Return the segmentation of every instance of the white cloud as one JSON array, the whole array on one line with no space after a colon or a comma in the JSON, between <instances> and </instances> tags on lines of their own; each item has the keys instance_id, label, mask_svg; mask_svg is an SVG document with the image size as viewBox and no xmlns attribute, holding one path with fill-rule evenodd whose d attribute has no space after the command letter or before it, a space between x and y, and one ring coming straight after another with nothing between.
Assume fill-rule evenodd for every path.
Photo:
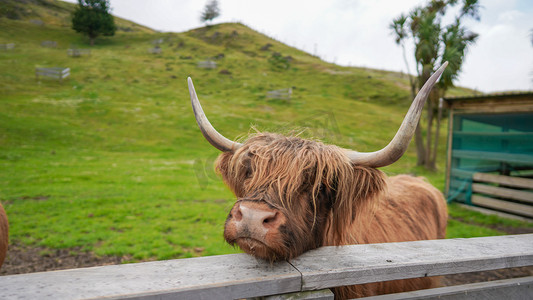
<instances>
[{"instance_id":1,"label":"white cloud","mask_svg":"<svg viewBox=\"0 0 533 300\"><path fill-rule=\"evenodd\" d=\"M498 16L498 21L501 22L512 22L524 16L524 14L523 13L516 10L509 10L511 11L506 11L502 13Z\"/></svg>"}]
</instances>

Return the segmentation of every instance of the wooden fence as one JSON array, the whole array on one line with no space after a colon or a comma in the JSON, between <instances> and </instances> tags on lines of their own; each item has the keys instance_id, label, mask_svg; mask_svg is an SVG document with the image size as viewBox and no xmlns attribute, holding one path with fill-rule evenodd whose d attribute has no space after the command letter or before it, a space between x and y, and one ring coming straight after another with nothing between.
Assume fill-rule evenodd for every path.
<instances>
[{"instance_id":1,"label":"wooden fence","mask_svg":"<svg viewBox=\"0 0 533 300\"><path fill-rule=\"evenodd\" d=\"M281 299L280 294L296 293L302 300L317 296L309 291L317 291L324 296L332 295L327 289L332 287L400 279L463 273L533 265L533 234L492 237L420 241L412 242L324 247L308 252L293 260L271 263L243 254L239 254L116 265L4 276L0 277L1 299L208 299L236 299L274 295ZM460 299L481 295L479 299L529 299L533 294L533 277L512 279L448 287L375 297L367 299ZM492 298L483 298L488 292Z\"/></svg>"},{"instance_id":2,"label":"wooden fence","mask_svg":"<svg viewBox=\"0 0 533 300\"><path fill-rule=\"evenodd\" d=\"M206 61L202 61L198 62L198 68L210 69L214 69L218 66L217 65L215 61L208 60Z\"/></svg>"},{"instance_id":3,"label":"wooden fence","mask_svg":"<svg viewBox=\"0 0 533 300\"><path fill-rule=\"evenodd\" d=\"M70 75L70 68L67 68L58 67L54 68L36 68L35 72L37 80L38 79L42 77L46 77L54 79L58 79L59 81L63 81L62 80Z\"/></svg>"},{"instance_id":4,"label":"wooden fence","mask_svg":"<svg viewBox=\"0 0 533 300\"><path fill-rule=\"evenodd\" d=\"M0 50L7 50L14 49L15 45L14 43L8 43L6 44L0 44Z\"/></svg>"},{"instance_id":5,"label":"wooden fence","mask_svg":"<svg viewBox=\"0 0 533 300\"><path fill-rule=\"evenodd\" d=\"M46 47L52 48L56 48L57 46L57 42L55 41L42 41L41 44L41 46Z\"/></svg>"},{"instance_id":6,"label":"wooden fence","mask_svg":"<svg viewBox=\"0 0 533 300\"><path fill-rule=\"evenodd\" d=\"M75 57L79 57L83 55L86 55L90 56L91 54L91 49L84 49L70 48L72 49L67 49L67 55L70 56Z\"/></svg>"},{"instance_id":7,"label":"wooden fence","mask_svg":"<svg viewBox=\"0 0 533 300\"><path fill-rule=\"evenodd\" d=\"M533 179L483 173L473 173L472 193L471 202L476 205L491 209L498 210L530 218L533 218Z\"/></svg>"},{"instance_id":8,"label":"wooden fence","mask_svg":"<svg viewBox=\"0 0 533 300\"><path fill-rule=\"evenodd\" d=\"M161 49L158 45L157 47L151 48L149 49L149 53L154 54L161 54L162 52L162 47Z\"/></svg>"},{"instance_id":9,"label":"wooden fence","mask_svg":"<svg viewBox=\"0 0 533 300\"><path fill-rule=\"evenodd\" d=\"M286 100L289 101L291 97L292 93L292 88L286 88L288 89L283 89L268 91L267 94L267 98L276 99Z\"/></svg>"}]
</instances>

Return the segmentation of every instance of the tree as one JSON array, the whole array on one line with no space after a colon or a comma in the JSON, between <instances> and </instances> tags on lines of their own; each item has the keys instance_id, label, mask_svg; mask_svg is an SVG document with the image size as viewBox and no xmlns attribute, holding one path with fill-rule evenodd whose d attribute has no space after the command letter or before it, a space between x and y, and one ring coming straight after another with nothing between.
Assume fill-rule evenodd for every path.
<instances>
[{"instance_id":1,"label":"tree","mask_svg":"<svg viewBox=\"0 0 533 300\"><path fill-rule=\"evenodd\" d=\"M91 46L94 45L95 38L101 35L108 36L113 36L116 30L116 27L113 16L109 13L110 7L109 0L78 0L78 6L73 13L72 18L72 29L89 37Z\"/></svg>"},{"instance_id":2,"label":"tree","mask_svg":"<svg viewBox=\"0 0 533 300\"><path fill-rule=\"evenodd\" d=\"M218 1L216 0L210 0L205 6L200 18L202 22L208 23L209 22L216 18L220 15L220 10L218 6Z\"/></svg>"},{"instance_id":3,"label":"tree","mask_svg":"<svg viewBox=\"0 0 533 300\"><path fill-rule=\"evenodd\" d=\"M439 100L453 84L461 69L468 46L474 43L478 35L470 31L462 25L465 18L472 18L479 21L479 12L480 6L477 0L462 0L462 5L453 22L443 26L442 21L447 9L458 4L460 0L432 0L425 6L416 7L407 15L402 14L391 22L390 27L394 34L396 43L401 46L406 66L409 74L410 69L406 55L405 43L408 41L413 42L416 74L416 79L409 75L410 86L412 97L416 96L416 90L422 87L432 73L434 69L446 61L450 62L440 80L429 96L427 107L426 128L426 139L424 144L422 124L419 122L415 135L415 141L417 152L417 164L431 170L436 170L436 156L438 144L441 114L439 107ZM432 129L435 122L435 129Z\"/></svg>"}]
</instances>

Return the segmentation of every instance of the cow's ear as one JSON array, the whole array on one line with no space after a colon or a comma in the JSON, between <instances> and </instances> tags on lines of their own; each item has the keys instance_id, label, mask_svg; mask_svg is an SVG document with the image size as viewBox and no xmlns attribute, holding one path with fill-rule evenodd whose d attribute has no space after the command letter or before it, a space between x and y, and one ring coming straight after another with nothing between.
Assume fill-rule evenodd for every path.
<instances>
[{"instance_id":1,"label":"cow's ear","mask_svg":"<svg viewBox=\"0 0 533 300\"><path fill-rule=\"evenodd\" d=\"M335 239L329 242L343 244L354 243L353 234L350 229L365 215L373 215L375 206L386 187L385 174L379 170L373 168L358 166L354 166L348 171L337 174L336 184L337 186L335 198L330 217L330 230L329 235Z\"/></svg>"},{"instance_id":2,"label":"cow's ear","mask_svg":"<svg viewBox=\"0 0 533 300\"><path fill-rule=\"evenodd\" d=\"M231 152L222 152L218 157L215 162L215 170L216 172L224 177L228 175L229 169L229 164L232 154Z\"/></svg>"},{"instance_id":3,"label":"cow's ear","mask_svg":"<svg viewBox=\"0 0 533 300\"><path fill-rule=\"evenodd\" d=\"M232 164L232 158L234 154L231 152L222 152L218 157L215 163L215 170L222 178L224 182L232 191L236 196L240 197L241 193L237 193L242 189L237 184L239 180L236 177L236 173Z\"/></svg>"}]
</instances>

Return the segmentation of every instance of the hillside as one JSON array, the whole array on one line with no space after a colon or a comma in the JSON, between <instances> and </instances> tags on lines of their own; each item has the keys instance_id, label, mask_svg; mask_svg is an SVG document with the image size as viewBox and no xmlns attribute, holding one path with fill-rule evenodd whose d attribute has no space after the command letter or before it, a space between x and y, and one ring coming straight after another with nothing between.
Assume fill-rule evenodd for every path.
<instances>
[{"instance_id":1,"label":"hillside","mask_svg":"<svg viewBox=\"0 0 533 300\"><path fill-rule=\"evenodd\" d=\"M116 36L97 39L90 56L71 57L66 54L69 47L89 48L86 39L69 28L67 19L72 5L58 1L2 1L0 23L0 44L15 43L15 49L0 50L0 169L0 199L9 214L11 226L11 244L22 247L43 247L47 249L66 249L72 253L88 251L98 256L116 256L124 261L174 258L237 252L222 241L222 229L227 212L233 202L233 196L212 171L212 164L218 152L205 141L196 125L190 106L186 78L191 75L207 114L217 129L229 138L244 139L252 125L259 131L296 132L306 129L302 135L360 151L373 151L386 145L398 128L410 102L406 78L397 73L357 68L340 67L275 41L240 24L222 24L181 33L158 33L125 20L117 20L121 27L131 29L118 31ZM415 153L412 146L399 163L383 169L390 174L410 172L425 175L439 188L443 187L443 173L427 173L415 168ZM35 67L69 67L72 75L63 82L35 77ZM291 87L294 93L290 101L267 99L267 91ZM198 69L198 62L214 58L217 69ZM161 39L161 54L149 54L154 41ZM40 46L44 40L57 42L57 47L51 48ZM445 133L439 153L444 157Z\"/></svg>"},{"instance_id":2,"label":"hillside","mask_svg":"<svg viewBox=\"0 0 533 300\"><path fill-rule=\"evenodd\" d=\"M12 20L17 20L26 21L38 26L55 26L71 28L71 16L76 6L76 4L55 0L2 0L0 4L0 18L4 18ZM115 16L115 21L118 31L129 32L155 32L151 29L146 27L124 19Z\"/></svg>"}]
</instances>

